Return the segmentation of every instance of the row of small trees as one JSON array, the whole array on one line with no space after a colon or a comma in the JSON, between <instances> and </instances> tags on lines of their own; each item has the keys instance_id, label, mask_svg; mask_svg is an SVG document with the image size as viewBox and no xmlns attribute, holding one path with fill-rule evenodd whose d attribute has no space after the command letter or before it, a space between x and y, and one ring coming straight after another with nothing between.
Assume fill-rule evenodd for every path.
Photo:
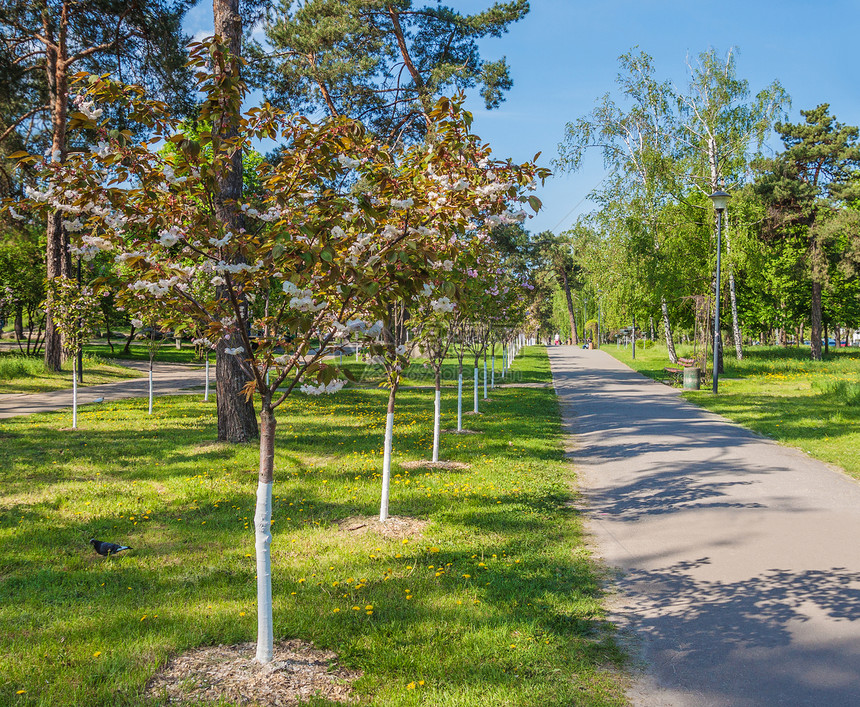
<instances>
[{"instance_id":1,"label":"row of small trees","mask_svg":"<svg viewBox=\"0 0 860 707\"><path fill-rule=\"evenodd\" d=\"M385 471L389 469L395 396L409 354L397 338L398 317L408 310L412 325L432 328L438 315L483 291L486 283L473 277L492 252L489 231L501 222L521 220L530 198L527 190L546 173L533 165L493 160L490 149L469 132L469 118L457 101L442 99L428 112L427 140L414 145L386 145L355 121L340 116L317 124L266 105L246 111L230 130L187 136L184 120L137 87L124 85L106 76L79 76L82 95L69 127L89 135L95 147L70 153L62 163L19 153L19 162L41 176L24 201L6 207L18 217L59 212L74 241L74 251L86 258L100 252L112 255L123 287L116 299L129 309L158 311L159 326L179 330L192 324L202 335L199 342L218 348L242 372L244 400L257 402L260 425L260 461L255 519L259 613L258 660L268 662L272 654L270 531L276 421L274 412L297 388L312 394L331 392L343 385L342 370L324 359L345 339L368 339L371 353L383 357L390 376ZM228 67L239 59L214 39L193 46L190 63L202 97L198 118L216 125L244 98L245 86ZM263 136L285 146L254 168L258 193L226 199L224 181L237 171L235 158ZM147 129L148 137L138 141L130 131L112 129L106 118L107 105ZM487 306L476 300L475 312Z\"/></svg>"}]
</instances>

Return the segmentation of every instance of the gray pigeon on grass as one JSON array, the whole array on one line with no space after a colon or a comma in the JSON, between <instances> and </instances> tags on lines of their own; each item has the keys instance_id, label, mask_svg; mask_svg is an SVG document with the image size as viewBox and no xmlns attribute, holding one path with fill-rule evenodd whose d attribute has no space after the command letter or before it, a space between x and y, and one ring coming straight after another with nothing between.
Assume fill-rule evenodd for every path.
<instances>
[{"instance_id":1,"label":"gray pigeon on grass","mask_svg":"<svg viewBox=\"0 0 860 707\"><path fill-rule=\"evenodd\" d=\"M108 556L116 554L122 551L132 549L132 548L114 543L96 540L97 539L90 539L90 545L91 543L97 553L103 556Z\"/></svg>"}]
</instances>

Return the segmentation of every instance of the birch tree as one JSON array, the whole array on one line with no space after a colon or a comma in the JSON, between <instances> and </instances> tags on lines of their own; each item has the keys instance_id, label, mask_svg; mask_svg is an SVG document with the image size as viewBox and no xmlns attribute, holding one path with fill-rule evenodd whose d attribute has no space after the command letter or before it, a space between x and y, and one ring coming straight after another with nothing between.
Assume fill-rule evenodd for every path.
<instances>
[{"instance_id":1,"label":"birch tree","mask_svg":"<svg viewBox=\"0 0 860 707\"><path fill-rule=\"evenodd\" d=\"M688 59L687 66L689 76L687 93L678 93L681 129L679 136L692 167L690 177L695 189L707 197L719 189L737 190L748 177L750 162L762 147L777 121L784 117L791 100L777 80L751 98L749 82L737 76L736 52L730 50L723 59L712 49L699 55L695 64ZM732 233L729 221L723 229L726 236L728 274L733 336L737 360L743 359L741 327L739 322ZM714 234L717 229L715 219Z\"/></svg>"}]
</instances>

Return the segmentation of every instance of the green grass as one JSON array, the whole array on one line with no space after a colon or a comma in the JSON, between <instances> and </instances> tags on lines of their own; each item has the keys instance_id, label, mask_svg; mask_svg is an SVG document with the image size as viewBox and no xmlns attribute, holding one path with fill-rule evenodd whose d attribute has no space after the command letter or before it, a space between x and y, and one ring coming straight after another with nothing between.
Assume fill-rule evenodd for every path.
<instances>
[{"instance_id":1,"label":"green grass","mask_svg":"<svg viewBox=\"0 0 860 707\"><path fill-rule=\"evenodd\" d=\"M496 384L545 383L551 381L548 359L530 355L518 355L504 379L501 374L502 362L501 346L496 345L495 380ZM385 379L383 366L356 363L353 355L343 357L343 367L349 370L356 379L359 385L380 385ZM427 360L418 358L414 360L404 371L401 386L434 386L434 373L432 368L425 364ZM455 355L449 355L442 364L442 385L448 387L456 387L459 365ZM463 373L464 389L472 390L474 371L474 358L470 353L463 359ZM484 362L482 357L479 362L479 383L482 395L483 389ZM487 358L487 372L488 386L492 376L492 360L490 351ZM336 356L335 363L340 362Z\"/></svg>"},{"instance_id":2,"label":"green grass","mask_svg":"<svg viewBox=\"0 0 860 707\"><path fill-rule=\"evenodd\" d=\"M431 441L432 392L406 389L397 398L391 514L429 520L423 535L405 541L340 530L337 520L378 513L386 392L365 387L322 398L295 397L278 413L273 554L275 638L301 638L338 653L343 667L364 671L354 688L365 703L382 706L621 705L625 701L611 669L624 661L603 618L600 577L582 543L580 521L572 506L571 467L563 459L557 402L551 389L498 389L468 425L484 434L443 437L442 457L471 464L467 471L405 470L399 463L427 458ZM214 404L184 396L159 399L150 418L144 399L80 409L78 431L69 431L69 411L0 421L0 655L0 704L49 706L144 705L142 686L170 656L198 646L255 639L255 576L252 521L258 456L255 446L216 444ZM135 549L115 558L99 558L86 543L92 536L130 544ZM536 346L517 359L523 371L548 381L546 353ZM443 392L444 427L453 427L454 393Z\"/></svg>"},{"instance_id":3,"label":"green grass","mask_svg":"<svg viewBox=\"0 0 860 707\"><path fill-rule=\"evenodd\" d=\"M138 340L132 342L128 354L123 353L125 338L113 339L114 351L110 349L105 340L100 340L89 342L83 347L85 353L107 360L136 360L149 361L149 350L144 343ZM174 339L164 339L155 357L155 361L178 363L197 363L201 360L197 358L195 347L187 342L183 342L181 349L176 349ZM211 360L214 360L214 354L211 354Z\"/></svg>"},{"instance_id":4,"label":"green grass","mask_svg":"<svg viewBox=\"0 0 860 707\"><path fill-rule=\"evenodd\" d=\"M68 360L63 365L60 373L47 370L42 358L24 356L8 353L0 353L0 394L37 393L72 387L72 361ZM120 380L139 377L141 373L108 362L90 355L85 355L83 359L84 385L93 385L112 382Z\"/></svg>"},{"instance_id":5,"label":"green grass","mask_svg":"<svg viewBox=\"0 0 860 707\"><path fill-rule=\"evenodd\" d=\"M708 383L701 391L684 391L684 398L782 443L799 448L816 458L840 467L856 478L860 478L860 384L860 349L831 350L822 362L811 361L808 347L757 347L746 347L743 361L736 361L732 351L727 351L724 362L725 373L719 378L719 395L713 396ZM664 346L637 351L637 360L631 361L631 350L608 345L604 350L642 373L658 380L664 377L663 367L670 365ZM691 355L691 350L687 349L681 355Z\"/></svg>"}]
</instances>

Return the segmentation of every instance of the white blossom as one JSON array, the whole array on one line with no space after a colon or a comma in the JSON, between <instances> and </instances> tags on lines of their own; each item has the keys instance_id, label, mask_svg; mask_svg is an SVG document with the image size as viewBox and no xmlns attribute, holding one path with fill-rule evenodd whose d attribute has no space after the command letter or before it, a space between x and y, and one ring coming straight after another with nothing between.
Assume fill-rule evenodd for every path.
<instances>
[{"instance_id":1,"label":"white blossom","mask_svg":"<svg viewBox=\"0 0 860 707\"><path fill-rule=\"evenodd\" d=\"M300 390L304 393L310 395L333 394L343 388L345 381L341 379L336 379L327 384L320 384L316 386L312 384L306 384L301 386Z\"/></svg>"},{"instance_id":2,"label":"white blossom","mask_svg":"<svg viewBox=\"0 0 860 707\"><path fill-rule=\"evenodd\" d=\"M340 155L336 158L344 168L350 169L358 167L361 163L361 161L356 159L351 158L346 155Z\"/></svg>"},{"instance_id":3,"label":"white blossom","mask_svg":"<svg viewBox=\"0 0 860 707\"><path fill-rule=\"evenodd\" d=\"M448 297L442 297L435 300L431 300L430 304L433 310L440 313L446 313L453 312L455 305Z\"/></svg>"},{"instance_id":4,"label":"white blossom","mask_svg":"<svg viewBox=\"0 0 860 707\"><path fill-rule=\"evenodd\" d=\"M82 113L88 118L92 120L97 120L103 113L103 109L95 108L95 103L94 99L89 101L82 101L79 106Z\"/></svg>"},{"instance_id":5,"label":"white blossom","mask_svg":"<svg viewBox=\"0 0 860 707\"><path fill-rule=\"evenodd\" d=\"M212 246L217 247L221 247L227 245L233 236L233 232L227 231L222 239L218 239L211 237L207 240Z\"/></svg>"},{"instance_id":6,"label":"white blossom","mask_svg":"<svg viewBox=\"0 0 860 707\"><path fill-rule=\"evenodd\" d=\"M175 225L169 229L160 231L159 236L159 242L163 247L169 248L178 242L182 237L182 235L177 227Z\"/></svg>"},{"instance_id":7,"label":"white blossom","mask_svg":"<svg viewBox=\"0 0 860 707\"><path fill-rule=\"evenodd\" d=\"M240 355L245 351L244 347L240 346L235 348L225 348L224 352L228 355Z\"/></svg>"}]
</instances>

